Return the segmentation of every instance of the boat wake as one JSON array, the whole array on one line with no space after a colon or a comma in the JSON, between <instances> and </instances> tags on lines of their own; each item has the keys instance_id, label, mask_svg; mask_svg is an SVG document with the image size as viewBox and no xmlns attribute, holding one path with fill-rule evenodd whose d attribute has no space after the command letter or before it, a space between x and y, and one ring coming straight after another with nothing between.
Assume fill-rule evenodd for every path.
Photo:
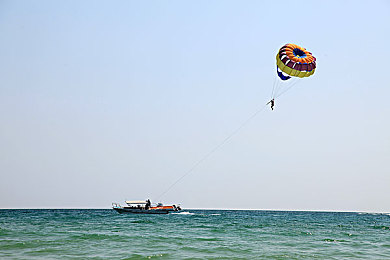
<instances>
[{"instance_id":1,"label":"boat wake","mask_svg":"<svg viewBox=\"0 0 390 260\"><path fill-rule=\"evenodd\" d=\"M186 212L178 212L176 213L170 213L172 214L185 215L193 215L196 213Z\"/></svg>"}]
</instances>

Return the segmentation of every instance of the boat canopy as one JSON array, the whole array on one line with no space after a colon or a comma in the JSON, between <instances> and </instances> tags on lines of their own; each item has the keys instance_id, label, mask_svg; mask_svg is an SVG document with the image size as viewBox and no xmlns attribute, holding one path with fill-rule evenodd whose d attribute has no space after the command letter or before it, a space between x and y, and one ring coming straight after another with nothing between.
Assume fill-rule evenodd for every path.
<instances>
[{"instance_id":1,"label":"boat canopy","mask_svg":"<svg viewBox=\"0 0 390 260\"><path fill-rule=\"evenodd\" d=\"M142 204L147 204L147 202L145 201L125 201L125 203L129 205L130 204L139 204L137 205Z\"/></svg>"}]
</instances>

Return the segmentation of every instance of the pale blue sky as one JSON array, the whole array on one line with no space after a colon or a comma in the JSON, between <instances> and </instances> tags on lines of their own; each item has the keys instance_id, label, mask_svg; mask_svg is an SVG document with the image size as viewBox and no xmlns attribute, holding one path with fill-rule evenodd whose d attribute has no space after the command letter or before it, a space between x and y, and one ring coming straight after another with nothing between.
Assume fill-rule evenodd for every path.
<instances>
[{"instance_id":1,"label":"pale blue sky","mask_svg":"<svg viewBox=\"0 0 390 260\"><path fill-rule=\"evenodd\" d=\"M162 198L163 202L179 203L188 208L228 208L369 211L390 212L390 90L387 53L390 40L390 2L384 1L169 1L2 1L0 8L0 208L110 207L112 201L122 202L126 199L155 199L269 100L275 76L275 54L286 42L304 46L316 56L318 68L313 77L302 81L276 100L276 111L265 110L252 120L237 134L182 180Z\"/></svg>"}]
</instances>

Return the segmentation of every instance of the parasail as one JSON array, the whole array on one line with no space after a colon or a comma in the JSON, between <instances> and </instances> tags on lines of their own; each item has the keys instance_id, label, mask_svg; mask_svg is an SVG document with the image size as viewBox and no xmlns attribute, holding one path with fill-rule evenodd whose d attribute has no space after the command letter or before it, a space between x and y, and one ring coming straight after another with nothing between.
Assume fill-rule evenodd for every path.
<instances>
[{"instance_id":1,"label":"parasail","mask_svg":"<svg viewBox=\"0 0 390 260\"><path fill-rule=\"evenodd\" d=\"M308 77L314 74L316 67L316 58L308 51L304 48L294 44L286 44L280 48L276 56L277 74L281 80L287 80L293 77L300 77L298 78Z\"/></svg>"}]
</instances>

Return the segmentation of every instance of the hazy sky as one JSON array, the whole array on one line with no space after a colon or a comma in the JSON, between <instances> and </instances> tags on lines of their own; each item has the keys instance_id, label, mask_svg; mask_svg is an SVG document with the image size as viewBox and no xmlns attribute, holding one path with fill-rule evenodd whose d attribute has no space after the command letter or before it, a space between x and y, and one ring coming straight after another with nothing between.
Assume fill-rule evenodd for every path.
<instances>
[{"instance_id":1,"label":"hazy sky","mask_svg":"<svg viewBox=\"0 0 390 260\"><path fill-rule=\"evenodd\" d=\"M110 207L112 201L122 202L127 199L155 199L235 130L269 100L275 78L275 54L285 43L294 43L305 47L317 57L318 67L314 76L304 79L276 100L275 110L265 109L161 198L166 203L181 203L184 208L208 208L371 211L390 212L390 93L388 52L390 40L390 1L380 1L164 1L2 1L0 8L0 208L29 208Z\"/></svg>"}]
</instances>

